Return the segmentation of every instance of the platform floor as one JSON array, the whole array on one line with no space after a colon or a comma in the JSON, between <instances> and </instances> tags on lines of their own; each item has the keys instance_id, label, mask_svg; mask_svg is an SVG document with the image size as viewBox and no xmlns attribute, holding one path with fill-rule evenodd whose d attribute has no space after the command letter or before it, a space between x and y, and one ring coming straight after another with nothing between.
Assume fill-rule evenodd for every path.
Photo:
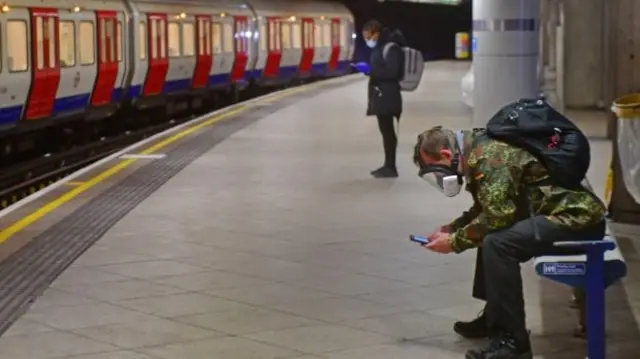
<instances>
[{"instance_id":1,"label":"platform floor","mask_svg":"<svg viewBox=\"0 0 640 359\"><path fill-rule=\"evenodd\" d=\"M466 349L483 344L461 339L451 331L454 320L473 318L482 307L470 297L475 250L459 255L439 255L427 252L407 240L409 233L426 233L457 215L471 203L467 195L447 199L419 180L410 158L417 133L436 124L458 127L470 126L470 112L460 101L460 79L468 66L461 63L429 62L421 90L404 96L406 112L401 121L398 160L400 178L387 180L372 179L368 172L382 163L382 146L375 119L364 117L366 81L351 82L307 97L240 130L185 167L106 232L101 239L73 263L0 339L0 359L44 359L65 358L88 359L365 359L462 358ZM568 305L570 290L537 279L528 263L524 265L527 311L536 358L561 359L584 358L584 342L570 337L577 315ZM640 315L640 279L635 244L629 242L630 278L609 291L609 359L637 358L640 351L640 336L636 318ZM610 149L606 141L595 139L591 182L602 193ZM587 132L601 130L592 126Z\"/></svg>"}]
</instances>

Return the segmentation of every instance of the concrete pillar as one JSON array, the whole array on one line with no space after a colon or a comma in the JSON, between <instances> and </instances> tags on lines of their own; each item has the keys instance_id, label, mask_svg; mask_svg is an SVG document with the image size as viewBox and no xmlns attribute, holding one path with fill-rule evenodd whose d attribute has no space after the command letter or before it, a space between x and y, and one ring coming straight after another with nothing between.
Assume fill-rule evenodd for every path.
<instances>
[{"instance_id":1,"label":"concrete pillar","mask_svg":"<svg viewBox=\"0 0 640 359\"><path fill-rule=\"evenodd\" d=\"M540 92L538 76L540 0L473 0L473 31L475 52L473 63L474 85L474 114L473 119L475 127L484 127L489 119L501 107L515 100L536 97Z\"/></svg>"}]
</instances>

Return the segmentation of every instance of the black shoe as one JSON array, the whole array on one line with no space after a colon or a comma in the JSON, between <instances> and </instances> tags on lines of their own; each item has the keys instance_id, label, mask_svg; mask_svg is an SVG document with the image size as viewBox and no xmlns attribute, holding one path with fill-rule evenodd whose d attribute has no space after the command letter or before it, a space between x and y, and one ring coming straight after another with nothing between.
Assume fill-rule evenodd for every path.
<instances>
[{"instance_id":1,"label":"black shoe","mask_svg":"<svg viewBox=\"0 0 640 359\"><path fill-rule=\"evenodd\" d=\"M387 167L383 166L381 167L371 171L370 174L373 175L374 175L379 172L385 169Z\"/></svg>"},{"instance_id":2,"label":"black shoe","mask_svg":"<svg viewBox=\"0 0 640 359\"><path fill-rule=\"evenodd\" d=\"M473 349L466 352L465 359L533 359L533 355L531 349L528 339L518 340L514 338L514 336L507 334L502 334L493 338L492 342L484 349L479 350Z\"/></svg>"},{"instance_id":3,"label":"black shoe","mask_svg":"<svg viewBox=\"0 0 640 359\"><path fill-rule=\"evenodd\" d=\"M487 320L485 314L483 310L476 319L468 322L463 322L459 321L454 323L454 331L461 336L466 338L475 339L488 338L490 335L490 331L487 325Z\"/></svg>"},{"instance_id":4,"label":"black shoe","mask_svg":"<svg viewBox=\"0 0 640 359\"><path fill-rule=\"evenodd\" d=\"M377 170L372 173L371 173L373 177L378 178L394 178L398 177L398 173L396 169L388 167L384 167Z\"/></svg>"}]
</instances>

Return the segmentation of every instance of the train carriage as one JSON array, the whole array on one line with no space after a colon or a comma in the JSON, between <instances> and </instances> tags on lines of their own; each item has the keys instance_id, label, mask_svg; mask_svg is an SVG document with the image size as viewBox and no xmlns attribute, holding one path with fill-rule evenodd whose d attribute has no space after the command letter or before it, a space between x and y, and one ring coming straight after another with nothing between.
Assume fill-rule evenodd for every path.
<instances>
[{"instance_id":1,"label":"train carriage","mask_svg":"<svg viewBox=\"0 0 640 359\"><path fill-rule=\"evenodd\" d=\"M232 92L246 88L252 83L258 86L283 85L296 78L331 76L348 72L348 62L353 52L353 17L343 5L318 1L219 0L214 2L206 0L47 0L8 0L0 8L0 137L39 127L54 127L68 120L78 119L87 120L111 118L125 107L140 109L168 106L175 102L209 98L214 91Z\"/></svg>"}]
</instances>

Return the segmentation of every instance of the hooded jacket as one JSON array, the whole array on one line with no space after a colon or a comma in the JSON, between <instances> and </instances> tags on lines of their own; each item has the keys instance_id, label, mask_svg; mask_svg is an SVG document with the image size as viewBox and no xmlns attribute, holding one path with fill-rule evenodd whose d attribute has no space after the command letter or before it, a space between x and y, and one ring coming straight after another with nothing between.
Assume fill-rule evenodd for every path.
<instances>
[{"instance_id":1,"label":"hooded jacket","mask_svg":"<svg viewBox=\"0 0 640 359\"><path fill-rule=\"evenodd\" d=\"M372 51L369 64L371 69L368 90L368 101L367 116L393 116L400 117L402 110L402 97L399 82L401 80L404 69L404 52L401 47L407 46L407 42L400 31L384 28L381 33L377 43ZM388 49L387 54L383 56L385 45L390 42L398 46L392 46Z\"/></svg>"}]
</instances>

